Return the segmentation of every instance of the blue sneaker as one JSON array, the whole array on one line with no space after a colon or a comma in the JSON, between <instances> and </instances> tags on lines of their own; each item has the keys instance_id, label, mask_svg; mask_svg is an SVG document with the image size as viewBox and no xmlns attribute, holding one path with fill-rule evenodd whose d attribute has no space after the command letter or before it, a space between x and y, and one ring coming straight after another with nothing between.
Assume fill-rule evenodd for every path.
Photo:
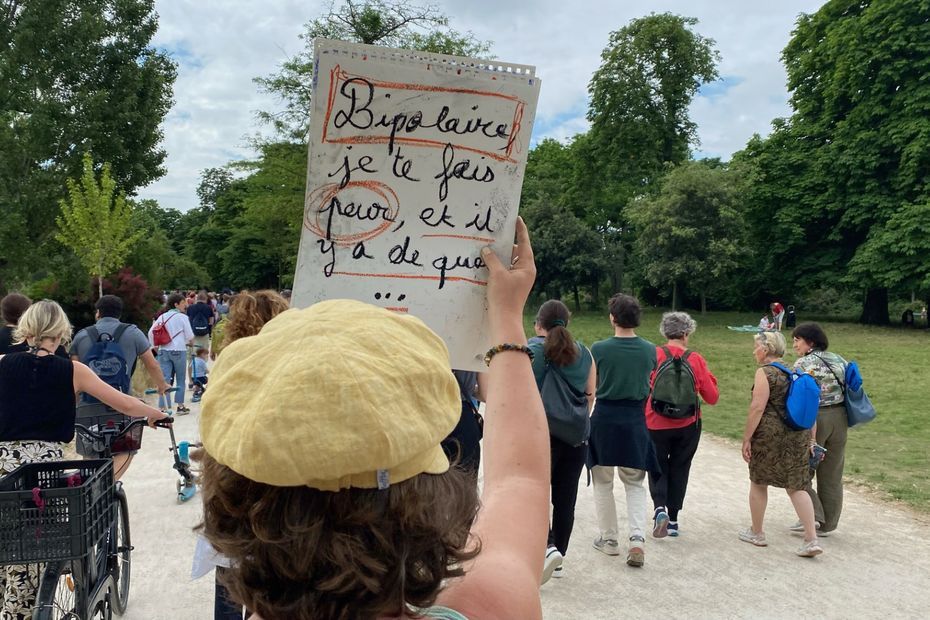
<instances>
[{"instance_id":1,"label":"blue sneaker","mask_svg":"<svg viewBox=\"0 0 930 620\"><path fill-rule=\"evenodd\" d=\"M670 521L668 524L668 537L677 537L680 535L679 528L679 523Z\"/></svg>"},{"instance_id":2,"label":"blue sneaker","mask_svg":"<svg viewBox=\"0 0 930 620\"><path fill-rule=\"evenodd\" d=\"M652 534L654 538L665 538L668 534L669 517L664 507L660 507L655 509L654 520L654 526Z\"/></svg>"}]
</instances>

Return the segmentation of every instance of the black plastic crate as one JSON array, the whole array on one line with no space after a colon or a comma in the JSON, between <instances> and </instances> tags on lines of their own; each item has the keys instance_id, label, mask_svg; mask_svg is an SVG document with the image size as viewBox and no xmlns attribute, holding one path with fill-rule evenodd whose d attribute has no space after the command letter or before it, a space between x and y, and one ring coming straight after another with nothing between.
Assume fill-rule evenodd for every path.
<instances>
[{"instance_id":1,"label":"black plastic crate","mask_svg":"<svg viewBox=\"0 0 930 620\"><path fill-rule=\"evenodd\" d=\"M112 460L85 460L76 461L39 462L23 465L0 480L0 564L17 564L81 558L102 542L112 521L114 484Z\"/></svg>"},{"instance_id":2,"label":"black plastic crate","mask_svg":"<svg viewBox=\"0 0 930 620\"><path fill-rule=\"evenodd\" d=\"M136 419L116 412L92 416L86 414L78 418L76 422L91 431L99 433L106 429L120 431ZM144 425L136 425L127 433L114 439L111 445L111 454L131 453L141 449ZM76 450L82 457L99 459L104 457L104 441L94 439L84 434L81 430L76 430Z\"/></svg>"}]
</instances>

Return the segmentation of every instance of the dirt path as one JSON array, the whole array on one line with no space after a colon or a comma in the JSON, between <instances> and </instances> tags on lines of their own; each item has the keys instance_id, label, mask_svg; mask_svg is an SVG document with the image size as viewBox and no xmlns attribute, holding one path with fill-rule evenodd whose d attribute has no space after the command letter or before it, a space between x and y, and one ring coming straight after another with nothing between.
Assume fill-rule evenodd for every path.
<instances>
[{"instance_id":1,"label":"dirt path","mask_svg":"<svg viewBox=\"0 0 930 620\"><path fill-rule=\"evenodd\" d=\"M681 618L834 618L926 618L930 604L930 545L928 525L908 512L855 490L848 490L843 518L836 534L823 540L825 554L813 560L798 558L793 553L800 541L785 528L797 519L783 490L771 489L766 524L768 548L757 548L737 540L736 533L748 524L748 476L736 447L705 434L694 464L686 508L680 516L682 537L647 541L645 568L627 568L622 557L607 557L590 546L596 532L592 489L582 486L579 493L574 537L565 564L566 576L541 587L545 618L599 620L630 617ZM145 431L144 448L124 479L129 497L134 550L130 606L124 618L128 620L200 620L212 618L212 575L193 582L189 577L195 538L191 530L200 517L199 501L177 505L166 431ZM176 432L179 439L196 439L198 409L191 415L177 420ZM622 486L615 486L622 529L625 519Z\"/></svg>"}]
</instances>

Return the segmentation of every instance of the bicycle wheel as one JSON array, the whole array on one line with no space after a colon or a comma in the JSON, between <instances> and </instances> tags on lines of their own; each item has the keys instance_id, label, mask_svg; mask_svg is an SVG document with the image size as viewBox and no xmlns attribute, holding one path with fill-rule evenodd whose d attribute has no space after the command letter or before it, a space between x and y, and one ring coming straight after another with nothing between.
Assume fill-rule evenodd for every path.
<instances>
[{"instance_id":1,"label":"bicycle wheel","mask_svg":"<svg viewBox=\"0 0 930 620\"><path fill-rule=\"evenodd\" d=\"M111 571L115 584L115 590L112 600L114 610L119 616L124 613L128 604L129 597L131 569L131 543L128 506L127 499L121 485L118 484L115 490L117 514L115 528L115 544L110 551L115 555L111 559Z\"/></svg>"},{"instance_id":2,"label":"bicycle wheel","mask_svg":"<svg viewBox=\"0 0 930 620\"><path fill-rule=\"evenodd\" d=\"M83 573L70 561L49 563L44 570L40 584L34 616L34 620L81 620L83 613L83 600L86 595L84 591L87 585L83 583Z\"/></svg>"}]
</instances>

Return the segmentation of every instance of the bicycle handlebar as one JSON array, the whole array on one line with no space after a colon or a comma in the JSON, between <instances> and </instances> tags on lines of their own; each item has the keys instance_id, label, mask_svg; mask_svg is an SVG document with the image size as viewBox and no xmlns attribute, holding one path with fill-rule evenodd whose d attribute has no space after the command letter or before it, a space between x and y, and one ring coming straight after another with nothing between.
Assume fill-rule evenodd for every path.
<instances>
[{"instance_id":1,"label":"bicycle handlebar","mask_svg":"<svg viewBox=\"0 0 930 620\"><path fill-rule=\"evenodd\" d=\"M109 438L113 440L117 439L125 435L134 427L142 424L146 424L147 418L139 418L133 420L118 431L112 432L102 432L93 431L81 424L75 424L75 429L82 434L92 439L105 441ZM111 429L104 429L107 431Z\"/></svg>"},{"instance_id":2,"label":"bicycle handlebar","mask_svg":"<svg viewBox=\"0 0 930 620\"><path fill-rule=\"evenodd\" d=\"M151 395L158 394L158 389L146 389L144 393L147 395ZM176 392L180 391L180 387L170 387L165 390L165 392Z\"/></svg>"},{"instance_id":3,"label":"bicycle handlebar","mask_svg":"<svg viewBox=\"0 0 930 620\"><path fill-rule=\"evenodd\" d=\"M135 418L118 431L109 433L109 429L105 429L105 432L101 432L93 431L81 424L75 423L75 429L82 434L92 439L100 441L115 440L124 436L134 427L147 424L148 418ZM174 417L168 417L155 421L155 426L162 428L169 428L174 421Z\"/></svg>"}]
</instances>

